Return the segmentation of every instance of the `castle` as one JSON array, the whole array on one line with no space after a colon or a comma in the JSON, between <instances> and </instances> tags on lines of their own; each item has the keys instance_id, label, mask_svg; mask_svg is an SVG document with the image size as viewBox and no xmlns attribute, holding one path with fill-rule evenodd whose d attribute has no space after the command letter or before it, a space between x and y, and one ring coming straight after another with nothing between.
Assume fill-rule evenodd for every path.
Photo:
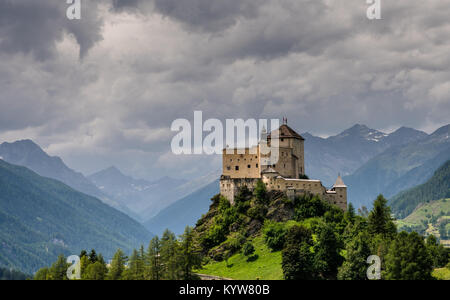
<instances>
[{"instance_id":1,"label":"castle","mask_svg":"<svg viewBox=\"0 0 450 300\"><path fill-rule=\"evenodd\" d=\"M283 191L290 198L307 194L317 195L329 203L337 206L345 211L347 208L347 187L339 175L336 182L330 190L326 189L322 184L320 180L305 179L304 149L304 138L287 125L286 121L282 126L268 135L264 128L259 143L255 146L250 148L236 149L231 149L227 148L223 150L223 171L220 182L220 193L225 197L233 204L235 196L241 187L246 186L250 189L254 188L258 180L262 180L268 191ZM272 144L278 145L278 160L276 164L272 164L268 158L267 152L263 150ZM277 143L274 143L275 138Z\"/></svg>"}]
</instances>

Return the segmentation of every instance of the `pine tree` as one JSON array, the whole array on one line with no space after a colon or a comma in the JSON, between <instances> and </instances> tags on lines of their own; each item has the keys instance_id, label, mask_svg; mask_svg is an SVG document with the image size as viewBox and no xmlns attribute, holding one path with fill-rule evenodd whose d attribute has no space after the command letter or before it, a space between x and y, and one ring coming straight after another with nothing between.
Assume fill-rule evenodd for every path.
<instances>
[{"instance_id":1,"label":"pine tree","mask_svg":"<svg viewBox=\"0 0 450 300\"><path fill-rule=\"evenodd\" d=\"M282 252L282 267L284 276L286 280L303 280L312 279L317 275L316 271L313 267L314 263L314 257L311 251L312 243L312 235L309 229L302 226L294 226L288 230L286 237L286 245Z\"/></svg>"},{"instance_id":2,"label":"pine tree","mask_svg":"<svg viewBox=\"0 0 450 300\"><path fill-rule=\"evenodd\" d=\"M158 280L162 279L162 267L160 253L161 255L161 245L158 236L155 236L150 242L146 256L146 270L145 274L146 279L151 280Z\"/></svg>"},{"instance_id":3,"label":"pine tree","mask_svg":"<svg viewBox=\"0 0 450 300\"><path fill-rule=\"evenodd\" d=\"M97 258L98 260L96 252L94 249L92 249L89 255L89 260L92 264L93 263L97 262Z\"/></svg>"},{"instance_id":4,"label":"pine tree","mask_svg":"<svg viewBox=\"0 0 450 300\"><path fill-rule=\"evenodd\" d=\"M91 263L88 256L86 255L85 255L81 257L80 262L80 270L81 278L84 279L85 279L86 271L89 266Z\"/></svg>"},{"instance_id":5,"label":"pine tree","mask_svg":"<svg viewBox=\"0 0 450 300\"><path fill-rule=\"evenodd\" d=\"M393 241L386 256L386 269L383 273L383 278L390 280L428 280L432 279L431 273L433 270L433 264L432 259L425 245L423 238L415 232L409 234L405 232L401 232Z\"/></svg>"},{"instance_id":6,"label":"pine tree","mask_svg":"<svg viewBox=\"0 0 450 300\"><path fill-rule=\"evenodd\" d=\"M59 255L56 262L52 265L49 271L49 279L52 280L68 280L67 275L67 270L69 265L66 261L66 259L63 255Z\"/></svg>"},{"instance_id":7,"label":"pine tree","mask_svg":"<svg viewBox=\"0 0 450 300\"><path fill-rule=\"evenodd\" d=\"M163 233L161 240L161 251L160 253L161 257L161 261L163 268L163 279L171 280L175 280L179 279L180 264L178 264L179 260L178 253L179 255L178 248L178 242L174 234L171 231L167 230Z\"/></svg>"},{"instance_id":8,"label":"pine tree","mask_svg":"<svg viewBox=\"0 0 450 300\"><path fill-rule=\"evenodd\" d=\"M368 266L366 262L368 257L371 255L371 252L369 244L369 238L368 234L364 232L360 232L357 237L350 241L346 247L346 257L343 265L339 268L338 277L339 280L367 280L367 270Z\"/></svg>"},{"instance_id":9,"label":"pine tree","mask_svg":"<svg viewBox=\"0 0 450 300\"><path fill-rule=\"evenodd\" d=\"M118 280L122 279L122 276L125 269L125 265L127 261L127 258L124 253L121 249L118 249L116 253L114 254L108 274L107 279L110 280Z\"/></svg>"},{"instance_id":10,"label":"pine tree","mask_svg":"<svg viewBox=\"0 0 450 300\"><path fill-rule=\"evenodd\" d=\"M182 278L184 280L192 280L193 278L192 269L200 267L201 263L201 258L199 252L194 247L193 232L191 227L187 226L182 237L181 246L181 250L182 272L183 273Z\"/></svg>"},{"instance_id":11,"label":"pine tree","mask_svg":"<svg viewBox=\"0 0 450 300\"><path fill-rule=\"evenodd\" d=\"M86 269L84 277L85 280L96 280L100 281L105 279L107 272L108 271L106 265L99 261L89 265Z\"/></svg>"},{"instance_id":12,"label":"pine tree","mask_svg":"<svg viewBox=\"0 0 450 300\"><path fill-rule=\"evenodd\" d=\"M347 223L354 223L355 221L356 216L355 209L352 203L349 203L348 206L348 208L344 215L344 218Z\"/></svg>"},{"instance_id":13,"label":"pine tree","mask_svg":"<svg viewBox=\"0 0 450 300\"><path fill-rule=\"evenodd\" d=\"M135 249L134 249L131 256L130 257L128 263L128 267L125 271L123 276L125 280L138 280L139 278L139 260L140 260L139 256L139 252Z\"/></svg>"},{"instance_id":14,"label":"pine tree","mask_svg":"<svg viewBox=\"0 0 450 300\"><path fill-rule=\"evenodd\" d=\"M45 267L46 268L42 268L37 271L34 277L34 280L42 281L49 280L50 272L49 268Z\"/></svg>"},{"instance_id":15,"label":"pine tree","mask_svg":"<svg viewBox=\"0 0 450 300\"><path fill-rule=\"evenodd\" d=\"M396 232L397 232L396 227L391 217L391 213L390 209L387 205L387 200L380 194L374 202L373 208L368 217L368 227L369 233L373 235L380 234L386 237L391 237L395 236Z\"/></svg>"},{"instance_id":16,"label":"pine tree","mask_svg":"<svg viewBox=\"0 0 450 300\"><path fill-rule=\"evenodd\" d=\"M325 278L336 278L337 272L338 267L342 264L343 258L340 254L342 247L341 243L339 242L333 229L330 224L324 224L319 230L319 234L317 239L317 243L314 248L315 252L314 263L315 268L320 271Z\"/></svg>"},{"instance_id":17,"label":"pine tree","mask_svg":"<svg viewBox=\"0 0 450 300\"><path fill-rule=\"evenodd\" d=\"M443 247L445 246L439 244L439 242L434 235L431 235L427 238L426 242L426 246L431 257L433 261L433 266L436 268L440 268L445 266L448 262L448 256L450 252L450 250L449 250Z\"/></svg>"}]
</instances>

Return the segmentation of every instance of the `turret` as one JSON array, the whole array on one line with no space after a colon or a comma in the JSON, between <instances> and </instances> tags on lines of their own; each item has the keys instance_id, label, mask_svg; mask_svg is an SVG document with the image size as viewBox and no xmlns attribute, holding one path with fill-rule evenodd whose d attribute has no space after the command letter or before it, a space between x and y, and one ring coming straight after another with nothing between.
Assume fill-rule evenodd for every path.
<instances>
[{"instance_id":1,"label":"turret","mask_svg":"<svg viewBox=\"0 0 450 300\"><path fill-rule=\"evenodd\" d=\"M345 211L347 208L347 187L339 174L337 179L331 190L336 192L336 201L338 206Z\"/></svg>"}]
</instances>

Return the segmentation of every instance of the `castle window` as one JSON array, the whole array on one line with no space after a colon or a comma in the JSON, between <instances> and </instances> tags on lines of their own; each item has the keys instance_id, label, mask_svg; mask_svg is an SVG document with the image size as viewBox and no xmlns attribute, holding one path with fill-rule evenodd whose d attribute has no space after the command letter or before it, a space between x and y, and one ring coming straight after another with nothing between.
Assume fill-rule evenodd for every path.
<instances>
[{"instance_id":1,"label":"castle window","mask_svg":"<svg viewBox=\"0 0 450 300\"><path fill-rule=\"evenodd\" d=\"M284 140L284 138L281 138L281 142L285 141Z\"/></svg>"},{"instance_id":2,"label":"castle window","mask_svg":"<svg viewBox=\"0 0 450 300\"><path fill-rule=\"evenodd\" d=\"M248 165L249 170L251 167L251 165Z\"/></svg>"},{"instance_id":3,"label":"castle window","mask_svg":"<svg viewBox=\"0 0 450 300\"><path fill-rule=\"evenodd\" d=\"M260 167L258 166L260 165L256 164L256 168Z\"/></svg>"},{"instance_id":4,"label":"castle window","mask_svg":"<svg viewBox=\"0 0 450 300\"><path fill-rule=\"evenodd\" d=\"M229 166L227 166L227 170L230 171L231 169L231 167Z\"/></svg>"},{"instance_id":5,"label":"castle window","mask_svg":"<svg viewBox=\"0 0 450 300\"><path fill-rule=\"evenodd\" d=\"M239 166L236 166L235 169L237 171L239 171Z\"/></svg>"}]
</instances>

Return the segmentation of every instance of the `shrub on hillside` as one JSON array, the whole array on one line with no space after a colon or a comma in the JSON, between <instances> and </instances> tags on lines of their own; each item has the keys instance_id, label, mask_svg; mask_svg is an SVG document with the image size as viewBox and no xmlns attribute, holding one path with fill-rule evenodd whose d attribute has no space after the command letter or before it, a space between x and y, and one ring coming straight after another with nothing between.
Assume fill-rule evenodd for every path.
<instances>
[{"instance_id":1,"label":"shrub on hillside","mask_svg":"<svg viewBox=\"0 0 450 300\"><path fill-rule=\"evenodd\" d=\"M267 246L273 251L278 251L283 249L285 241L286 231L284 224L270 221L266 221L263 229L264 239Z\"/></svg>"}]
</instances>

